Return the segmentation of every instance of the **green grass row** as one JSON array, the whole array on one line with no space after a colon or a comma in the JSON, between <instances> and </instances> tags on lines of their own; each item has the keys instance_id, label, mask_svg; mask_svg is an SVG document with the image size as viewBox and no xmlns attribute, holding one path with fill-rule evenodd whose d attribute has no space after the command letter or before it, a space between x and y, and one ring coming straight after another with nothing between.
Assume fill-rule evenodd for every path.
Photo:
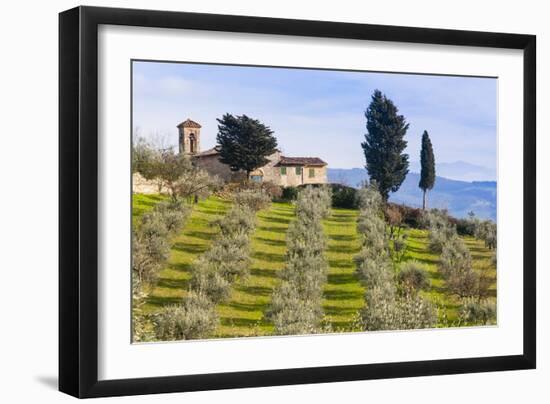
<instances>
[{"instance_id":1,"label":"green grass row","mask_svg":"<svg viewBox=\"0 0 550 404\"><path fill-rule=\"evenodd\" d=\"M221 323L216 336L224 337L271 335L274 327L264 317L274 289L279 283L278 272L284 268L286 245L285 236L289 225L294 218L294 206L288 203L273 203L270 208L257 214L257 226L251 242L251 265L250 276L234 284L230 301L218 306ZM324 289L323 307L326 321L336 331L351 331L358 311L364 304L364 289L356 276L353 258L359 251L360 243L355 224L359 213L355 210L334 208L330 217L322 222L328 241L326 255L329 265L328 279ZM144 307L145 314L159 311L163 306L176 303L185 295L191 275L191 265L198 256L208 250L219 229L212 223L225 214L230 206L230 202L214 197L197 203L183 231L174 239L170 258L166 267L160 274L158 282ZM443 280L437 270L437 255L430 253L428 247L428 234L426 230L409 229L407 248L403 260L415 259L424 264L429 274L432 286L427 293L433 302L445 310L439 311L442 318L444 313L450 322L456 319L459 300L445 292ZM486 271L495 281L493 291L496 296L496 270L491 263L491 251L484 247L483 242L470 238L464 238L474 258L474 267L480 271ZM144 212L164 198L153 195L135 195L133 205L134 222Z\"/></svg>"}]
</instances>

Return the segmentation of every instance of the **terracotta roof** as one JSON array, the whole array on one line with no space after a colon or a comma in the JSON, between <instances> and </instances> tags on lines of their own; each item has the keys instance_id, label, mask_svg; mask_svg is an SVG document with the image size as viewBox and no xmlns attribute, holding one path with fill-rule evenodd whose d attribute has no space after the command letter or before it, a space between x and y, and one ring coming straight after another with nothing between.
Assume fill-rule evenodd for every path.
<instances>
[{"instance_id":1,"label":"terracotta roof","mask_svg":"<svg viewBox=\"0 0 550 404\"><path fill-rule=\"evenodd\" d=\"M197 128L201 128L201 125L198 123L188 118L188 119L176 126L179 127L177 128L182 127Z\"/></svg>"},{"instance_id":2,"label":"terracotta roof","mask_svg":"<svg viewBox=\"0 0 550 404\"><path fill-rule=\"evenodd\" d=\"M194 156L196 157L201 157L217 155L219 154L219 152L215 147L210 149L209 149L199 153Z\"/></svg>"},{"instance_id":3,"label":"terracotta roof","mask_svg":"<svg viewBox=\"0 0 550 404\"><path fill-rule=\"evenodd\" d=\"M278 165L294 165L315 166L324 166L328 164L318 157L289 157L281 156L280 161L279 159Z\"/></svg>"}]
</instances>

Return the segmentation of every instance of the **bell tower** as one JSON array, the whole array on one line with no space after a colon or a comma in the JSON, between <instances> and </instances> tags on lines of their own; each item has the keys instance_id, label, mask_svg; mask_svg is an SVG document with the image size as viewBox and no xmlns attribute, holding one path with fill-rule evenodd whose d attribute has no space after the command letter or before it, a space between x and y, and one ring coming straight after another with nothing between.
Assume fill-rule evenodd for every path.
<instances>
[{"instance_id":1,"label":"bell tower","mask_svg":"<svg viewBox=\"0 0 550 404\"><path fill-rule=\"evenodd\" d=\"M201 126L199 123L195 122L190 119L188 119L178 125L177 126L179 133L179 152L187 154L192 155L196 154L200 152L200 134Z\"/></svg>"}]
</instances>

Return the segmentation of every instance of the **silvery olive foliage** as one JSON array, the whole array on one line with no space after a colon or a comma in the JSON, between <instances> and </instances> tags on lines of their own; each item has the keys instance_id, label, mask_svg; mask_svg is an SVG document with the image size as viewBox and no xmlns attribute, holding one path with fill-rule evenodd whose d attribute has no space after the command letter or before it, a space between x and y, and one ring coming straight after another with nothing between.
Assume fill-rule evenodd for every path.
<instances>
[{"instance_id":1,"label":"silvery olive foliage","mask_svg":"<svg viewBox=\"0 0 550 404\"><path fill-rule=\"evenodd\" d=\"M296 219L289 227L287 234L286 266L281 272L281 283L274 291L270 308L267 314L275 326L275 332L280 335L290 335L316 333L322 331L321 323L323 318L322 301L323 286L326 281L326 274L328 266L324 253L326 246L326 240L323 230L321 220L330 215L331 199L330 189L326 187L306 187L299 192L296 203Z\"/></svg>"},{"instance_id":2,"label":"silvery olive foliage","mask_svg":"<svg viewBox=\"0 0 550 404\"><path fill-rule=\"evenodd\" d=\"M461 306L459 317L463 324L468 325L491 325L496 324L496 305L494 301L486 300L480 300L473 298L465 298Z\"/></svg>"},{"instance_id":3,"label":"silvery olive foliage","mask_svg":"<svg viewBox=\"0 0 550 404\"><path fill-rule=\"evenodd\" d=\"M182 203L160 202L151 211L143 214L140 221L133 230L132 245L132 278L133 294L132 298L133 304L132 316L133 338L136 342L152 339L145 330L145 319L141 311L141 307L144 303L149 292L155 284L159 273L163 268L170 254L170 238L182 229L192 209Z\"/></svg>"},{"instance_id":4,"label":"silvery olive foliage","mask_svg":"<svg viewBox=\"0 0 550 404\"><path fill-rule=\"evenodd\" d=\"M478 298L485 297L490 283L477 272L473 269L471 253L463 240L456 232L456 227L449 224L448 217L444 212L433 210L426 214L429 225L430 235L430 241L435 237L441 249L439 258L438 269L445 280L447 288L450 292L462 297L466 297L477 296Z\"/></svg>"},{"instance_id":5,"label":"silvery olive foliage","mask_svg":"<svg viewBox=\"0 0 550 404\"><path fill-rule=\"evenodd\" d=\"M437 320L436 312L432 304L417 293L417 288L403 288L403 292L398 289L394 266L390 254L389 241L382 212L382 197L378 193L375 186L370 185L358 192L360 211L357 227L358 231L362 236L362 248L360 252L355 258L357 272L365 287L365 298L366 304L360 313L362 327L368 331L380 330L411 329L433 327Z\"/></svg>"},{"instance_id":6,"label":"silvery olive foliage","mask_svg":"<svg viewBox=\"0 0 550 404\"><path fill-rule=\"evenodd\" d=\"M190 283L190 288L207 297L215 304L229 300L231 293L231 285L229 280L223 275L218 262L213 262L204 256L201 256L193 265L192 269L193 271Z\"/></svg>"},{"instance_id":7,"label":"silvery olive foliage","mask_svg":"<svg viewBox=\"0 0 550 404\"><path fill-rule=\"evenodd\" d=\"M133 231L133 237L132 264L134 277L138 278L138 283L140 288L151 286L155 283L158 273L162 268L169 257L170 249L170 238L182 229L189 216L191 209L187 206L181 203L159 203L154 209L143 214L140 221Z\"/></svg>"},{"instance_id":8,"label":"silvery olive foliage","mask_svg":"<svg viewBox=\"0 0 550 404\"><path fill-rule=\"evenodd\" d=\"M157 338L162 339L181 339L204 338L212 335L219 321L215 308L216 304L228 301L231 295L231 286L233 282L248 275L250 260L250 238L256 224L255 214L257 210L265 207L265 196L262 190L244 190L236 194L233 199L234 205L224 217L215 223L220 227L220 234L213 242L211 248L197 259L192 266L192 275L189 285L189 297L180 304L170 308L160 317L156 319L155 326ZM201 312L193 313L192 308L198 308Z\"/></svg>"},{"instance_id":9,"label":"silvery olive foliage","mask_svg":"<svg viewBox=\"0 0 550 404\"><path fill-rule=\"evenodd\" d=\"M215 330L219 323L219 320L213 302L205 295L198 293L190 292L183 300L181 304L166 307L158 314L154 318L155 332L157 339L164 341L171 340L179 340L205 338L210 336Z\"/></svg>"},{"instance_id":10,"label":"silvery olive foliage","mask_svg":"<svg viewBox=\"0 0 550 404\"><path fill-rule=\"evenodd\" d=\"M478 219L474 219L475 223L474 234L475 238L479 239L484 241L486 247L490 249L497 249L497 226L495 222L488 220L482 221Z\"/></svg>"},{"instance_id":11,"label":"silvery olive foliage","mask_svg":"<svg viewBox=\"0 0 550 404\"><path fill-rule=\"evenodd\" d=\"M400 284L404 289L409 290L415 291L428 289L430 286L430 282L426 271L424 266L417 261L413 260L405 262L400 265L398 276L398 280Z\"/></svg>"},{"instance_id":12,"label":"silvery olive foliage","mask_svg":"<svg viewBox=\"0 0 550 404\"><path fill-rule=\"evenodd\" d=\"M220 238L229 237L241 234L248 236L255 228L255 212L247 206L243 205L235 204L225 217L215 223L220 227Z\"/></svg>"},{"instance_id":13,"label":"silvery olive foliage","mask_svg":"<svg viewBox=\"0 0 550 404\"><path fill-rule=\"evenodd\" d=\"M447 212L443 210L433 209L424 213L422 221L425 227L429 229L429 247L431 252L437 253L441 253L443 249L443 244L456 233L456 227L449 222Z\"/></svg>"},{"instance_id":14,"label":"silvery olive foliage","mask_svg":"<svg viewBox=\"0 0 550 404\"><path fill-rule=\"evenodd\" d=\"M235 204L240 205L246 206L254 211L258 211L263 209L267 209L271 203L271 198L267 192L263 189L259 188L257 189L245 189L235 194L234 199Z\"/></svg>"}]
</instances>

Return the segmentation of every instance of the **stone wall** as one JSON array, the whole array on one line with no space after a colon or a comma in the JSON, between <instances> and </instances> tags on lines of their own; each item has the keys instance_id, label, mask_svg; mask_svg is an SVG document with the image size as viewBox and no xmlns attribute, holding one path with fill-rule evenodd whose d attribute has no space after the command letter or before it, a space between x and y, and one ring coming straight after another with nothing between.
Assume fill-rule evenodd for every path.
<instances>
[{"instance_id":1,"label":"stone wall","mask_svg":"<svg viewBox=\"0 0 550 404\"><path fill-rule=\"evenodd\" d=\"M147 180L139 173L133 173L132 178L132 189L133 193L152 194L159 194L159 189L158 182L156 181ZM168 192L165 187L161 187L160 193L166 193Z\"/></svg>"}]
</instances>

